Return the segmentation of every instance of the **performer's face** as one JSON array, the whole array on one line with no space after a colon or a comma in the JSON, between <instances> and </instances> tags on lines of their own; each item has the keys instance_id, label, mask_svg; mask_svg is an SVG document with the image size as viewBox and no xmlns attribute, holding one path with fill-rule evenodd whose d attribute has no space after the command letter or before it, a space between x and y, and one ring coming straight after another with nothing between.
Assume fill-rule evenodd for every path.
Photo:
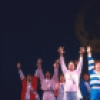
<instances>
[{"instance_id":1,"label":"performer's face","mask_svg":"<svg viewBox=\"0 0 100 100\"><path fill-rule=\"evenodd\" d=\"M89 79L89 75L88 74L84 74L83 79L85 80L83 81L88 81Z\"/></svg>"},{"instance_id":2,"label":"performer's face","mask_svg":"<svg viewBox=\"0 0 100 100\"><path fill-rule=\"evenodd\" d=\"M64 75L61 74L60 77L60 81L63 82L65 81Z\"/></svg>"},{"instance_id":3,"label":"performer's face","mask_svg":"<svg viewBox=\"0 0 100 100\"><path fill-rule=\"evenodd\" d=\"M96 71L100 71L100 63L96 63L95 68Z\"/></svg>"},{"instance_id":4,"label":"performer's face","mask_svg":"<svg viewBox=\"0 0 100 100\"><path fill-rule=\"evenodd\" d=\"M47 71L46 74L46 78L50 78L50 72Z\"/></svg>"},{"instance_id":5,"label":"performer's face","mask_svg":"<svg viewBox=\"0 0 100 100\"><path fill-rule=\"evenodd\" d=\"M32 81L32 76L31 75L27 75L27 81L30 81L28 82Z\"/></svg>"},{"instance_id":6,"label":"performer's face","mask_svg":"<svg viewBox=\"0 0 100 100\"><path fill-rule=\"evenodd\" d=\"M68 69L71 71L73 71L75 67L73 62L70 62L68 65Z\"/></svg>"}]
</instances>

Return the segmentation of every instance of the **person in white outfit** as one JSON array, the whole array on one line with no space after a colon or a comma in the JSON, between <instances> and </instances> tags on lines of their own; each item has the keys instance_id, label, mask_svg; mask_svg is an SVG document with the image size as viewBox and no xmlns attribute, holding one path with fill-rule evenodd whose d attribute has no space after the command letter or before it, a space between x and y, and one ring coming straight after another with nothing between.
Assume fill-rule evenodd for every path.
<instances>
[{"instance_id":1,"label":"person in white outfit","mask_svg":"<svg viewBox=\"0 0 100 100\"><path fill-rule=\"evenodd\" d=\"M80 76L83 64L83 57L84 49L82 46L80 49L80 58L77 65L77 67L75 70L75 66L73 62L68 63L68 69L66 66L64 62L64 55L63 57L64 52L64 48L62 47L61 46L58 50L58 51L60 55L60 60L61 70L63 71L65 78L66 82L65 80L65 88L66 96L66 100L79 100L79 98L81 95L79 87L79 84Z\"/></svg>"}]
</instances>

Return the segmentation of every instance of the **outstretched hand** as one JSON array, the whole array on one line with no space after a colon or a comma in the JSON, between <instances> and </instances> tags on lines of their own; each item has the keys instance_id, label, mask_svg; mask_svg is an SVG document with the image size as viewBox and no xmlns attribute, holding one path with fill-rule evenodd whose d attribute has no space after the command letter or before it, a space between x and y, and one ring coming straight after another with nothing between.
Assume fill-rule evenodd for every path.
<instances>
[{"instance_id":1,"label":"outstretched hand","mask_svg":"<svg viewBox=\"0 0 100 100\"><path fill-rule=\"evenodd\" d=\"M56 67L56 63L54 63L53 65L54 69Z\"/></svg>"},{"instance_id":2,"label":"outstretched hand","mask_svg":"<svg viewBox=\"0 0 100 100\"><path fill-rule=\"evenodd\" d=\"M57 51L61 54L65 53L64 52L64 47L59 47L59 49Z\"/></svg>"},{"instance_id":3,"label":"outstretched hand","mask_svg":"<svg viewBox=\"0 0 100 100\"><path fill-rule=\"evenodd\" d=\"M80 47L80 54L83 54L85 51L84 47Z\"/></svg>"},{"instance_id":4,"label":"outstretched hand","mask_svg":"<svg viewBox=\"0 0 100 100\"><path fill-rule=\"evenodd\" d=\"M58 58L55 62L57 64L61 63L60 62Z\"/></svg>"},{"instance_id":5,"label":"outstretched hand","mask_svg":"<svg viewBox=\"0 0 100 100\"><path fill-rule=\"evenodd\" d=\"M17 68L19 69L21 65L20 63L21 62L17 63Z\"/></svg>"},{"instance_id":6,"label":"outstretched hand","mask_svg":"<svg viewBox=\"0 0 100 100\"><path fill-rule=\"evenodd\" d=\"M54 68L58 68L59 64L59 63L56 59L56 61L53 65Z\"/></svg>"},{"instance_id":7,"label":"outstretched hand","mask_svg":"<svg viewBox=\"0 0 100 100\"><path fill-rule=\"evenodd\" d=\"M41 69L42 59L40 58L38 59L37 60L37 68L40 69Z\"/></svg>"},{"instance_id":8,"label":"outstretched hand","mask_svg":"<svg viewBox=\"0 0 100 100\"><path fill-rule=\"evenodd\" d=\"M91 47L89 45L87 48L87 53L90 53L91 51Z\"/></svg>"}]
</instances>

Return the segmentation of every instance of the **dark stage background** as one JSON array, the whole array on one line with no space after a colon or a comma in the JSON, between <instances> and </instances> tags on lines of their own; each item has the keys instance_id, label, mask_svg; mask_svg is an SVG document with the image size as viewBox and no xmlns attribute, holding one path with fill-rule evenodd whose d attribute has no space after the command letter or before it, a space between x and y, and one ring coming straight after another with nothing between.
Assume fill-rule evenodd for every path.
<instances>
[{"instance_id":1,"label":"dark stage background","mask_svg":"<svg viewBox=\"0 0 100 100\"><path fill-rule=\"evenodd\" d=\"M64 46L66 51L65 55L66 63L67 63L71 60L77 60L79 56L78 52L80 46L84 46L82 44L77 37L75 33L75 20L77 19L77 15L81 8L84 4L87 4L86 0L69 0L71 1L66 0L67 1L34 1L14 2L16 1L8 2L4 3L4 7L3 11L5 16L4 17L3 27L5 32L4 33L2 37L2 46L3 44L2 53L3 57L2 59L3 63L2 70L3 83L2 92L2 96L3 96L2 100L20 100L21 86L20 77L19 79L18 71L16 67L16 62L20 61L22 65L21 67L25 75L29 73L34 74L36 67L36 61L39 56L43 59L43 70L45 73L48 69L53 75L53 64L56 59L59 58L59 54L57 52L58 47L60 46ZM84 56L84 64L83 73L88 71L87 70L87 62L86 53ZM99 53L94 53L95 60L100 58ZM40 91L40 86L38 83L38 89L40 96L42 93L41 89ZM88 26L85 27L88 29ZM94 18L93 15L92 18ZM88 22L87 19L86 22ZM92 0L87 0L90 1Z\"/></svg>"}]
</instances>

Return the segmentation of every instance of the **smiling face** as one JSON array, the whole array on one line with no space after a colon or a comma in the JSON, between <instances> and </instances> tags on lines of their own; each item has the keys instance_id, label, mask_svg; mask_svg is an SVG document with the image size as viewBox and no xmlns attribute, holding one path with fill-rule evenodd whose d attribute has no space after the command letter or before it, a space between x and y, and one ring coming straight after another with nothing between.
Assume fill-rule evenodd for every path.
<instances>
[{"instance_id":1,"label":"smiling face","mask_svg":"<svg viewBox=\"0 0 100 100\"><path fill-rule=\"evenodd\" d=\"M83 77L84 81L88 81L89 79L89 75L88 74L84 74Z\"/></svg>"},{"instance_id":2,"label":"smiling face","mask_svg":"<svg viewBox=\"0 0 100 100\"><path fill-rule=\"evenodd\" d=\"M100 62L99 62L95 64L95 70L99 72L100 72Z\"/></svg>"},{"instance_id":3,"label":"smiling face","mask_svg":"<svg viewBox=\"0 0 100 100\"><path fill-rule=\"evenodd\" d=\"M60 74L60 82L64 82L65 80L64 75L62 74Z\"/></svg>"},{"instance_id":4,"label":"smiling face","mask_svg":"<svg viewBox=\"0 0 100 100\"><path fill-rule=\"evenodd\" d=\"M49 79L50 79L50 72L48 70L45 75L46 78Z\"/></svg>"},{"instance_id":5,"label":"smiling face","mask_svg":"<svg viewBox=\"0 0 100 100\"><path fill-rule=\"evenodd\" d=\"M72 63L71 61L68 65L68 69L71 71L73 71L75 68L73 61Z\"/></svg>"},{"instance_id":6,"label":"smiling face","mask_svg":"<svg viewBox=\"0 0 100 100\"><path fill-rule=\"evenodd\" d=\"M27 75L27 81L30 82L32 81L32 76L31 75Z\"/></svg>"}]
</instances>

